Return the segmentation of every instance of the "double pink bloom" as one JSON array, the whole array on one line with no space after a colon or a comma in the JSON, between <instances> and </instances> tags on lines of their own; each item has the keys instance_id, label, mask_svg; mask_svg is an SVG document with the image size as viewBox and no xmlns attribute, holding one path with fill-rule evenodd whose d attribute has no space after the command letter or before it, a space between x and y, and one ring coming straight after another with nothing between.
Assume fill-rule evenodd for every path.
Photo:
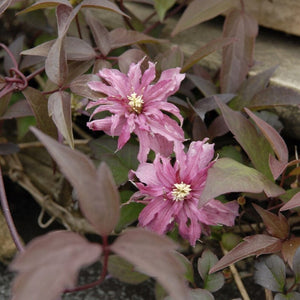
<instances>
[{"instance_id":1,"label":"double pink bloom","mask_svg":"<svg viewBox=\"0 0 300 300\"><path fill-rule=\"evenodd\" d=\"M118 143L118 150L122 148L128 141L132 133L136 134L139 140L140 147L138 155L138 161L145 162L150 149L169 157L173 150L174 143L184 141L184 135L183 131L176 121L172 119L162 111L174 114L182 124L183 119L178 108L174 105L167 102L167 98L178 90L181 82L186 75L180 73L180 68L174 68L163 71L159 80L154 85L153 82L156 76L155 65L149 61L149 67L142 75L141 68L142 60L135 64L131 64L127 75L115 69L104 69L99 72L99 75L105 82L95 81L88 84L90 88L108 96L89 103L88 108L98 106L93 112L93 116L98 113L104 111L109 111L112 115L101 119L96 119L86 124L91 130L101 130L111 136L119 136Z\"/></svg>"},{"instance_id":2,"label":"double pink bloom","mask_svg":"<svg viewBox=\"0 0 300 300\"><path fill-rule=\"evenodd\" d=\"M235 201L224 204L214 198L202 207L198 209L198 203L206 183L208 169L213 165L212 161L214 154L213 144L206 144L206 140L191 143L186 154L183 149L184 132L177 122L163 112L167 112L177 117L181 124L183 120L177 107L167 102L167 98L178 90L181 82L185 76L176 68L163 71L159 80L153 83L156 76L155 65L149 61L149 67L142 75L141 68L142 60L135 64L131 64L127 75L113 69L103 69L98 74L103 81L90 82L89 87L108 96L92 102L87 107L97 106L92 115L108 110L112 114L102 119L97 119L87 123L88 127L94 130L101 130L112 136L119 136L118 143L118 149L122 148L130 138L131 133L135 133L139 140L140 147L138 155L138 159L141 163L136 171L130 173L130 180L136 175L140 182L135 183L139 190L134 194L133 199L142 201L147 204L140 214L139 219L140 225L161 234L168 232L177 222L179 231L183 238L188 239L191 245L195 245L197 239L199 239L205 226L221 224L232 226L235 218L238 214L238 205ZM153 163L146 163L150 149L155 151L156 157ZM177 160L172 165L170 155L174 150Z\"/></svg>"},{"instance_id":3,"label":"double pink bloom","mask_svg":"<svg viewBox=\"0 0 300 300\"><path fill-rule=\"evenodd\" d=\"M196 242L200 237L203 226L223 224L229 226L233 226L235 217L238 216L238 205L236 201L229 202L224 204L217 200L213 199L202 207L198 209L198 203L206 183L207 176L207 172L214 162L211 161L214 155L213 145L206 143L206 140L191 143L186 154L181 147L175 147L176 160L173 166L170 159L157 155L153 163L144 163L140 164L136 172L131 173L132 180L134 173L139 180L136 184L139 190L133 197L134 200L142 199L147 204L138 217L140 225L158 233L163 234L172 229L175 223L177 223L179 232L182 237L189 240L190 244L194 246Z\"/></svg>"}]
</instances>

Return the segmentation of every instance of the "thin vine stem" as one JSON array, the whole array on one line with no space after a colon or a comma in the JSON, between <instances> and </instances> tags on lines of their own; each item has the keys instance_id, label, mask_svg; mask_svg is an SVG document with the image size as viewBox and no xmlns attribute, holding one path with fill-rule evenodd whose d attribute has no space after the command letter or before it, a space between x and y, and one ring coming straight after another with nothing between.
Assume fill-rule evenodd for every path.
<instances>
[{"instance_id":1,"label":"thin vine stem","mask_svg":"<svg viewBox=\"0 0 300 300\"><path fill-rule=\"evenodd\" d=\"M12 217L9 207L5 191L1 167L0 165L0 198L1 204L3 211L4 216L10 232L17 249L21 252L25 251L24 250L24 247L22 242L19 236Z\"/></svg>"}]
</instances>

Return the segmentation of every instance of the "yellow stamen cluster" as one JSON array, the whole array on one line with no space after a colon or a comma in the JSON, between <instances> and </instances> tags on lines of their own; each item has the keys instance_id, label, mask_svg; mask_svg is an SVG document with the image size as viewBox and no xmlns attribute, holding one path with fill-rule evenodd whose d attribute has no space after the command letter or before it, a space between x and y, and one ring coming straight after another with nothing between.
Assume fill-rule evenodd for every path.
<instances>
[{"instance_id":1,"label":"yellow stamen cluster","mask_svg":"<svg viewBox=\"0 0 300 300\"><path fill-rule=\"evenodd\" d=\"M171 193L172 193L173 199L175 201L183 201L186 196L188 196L191 191L190 185L182 182L180 183L178 183L174 184L174 187Z\"/></svg>"},{"instance_id":2,"label":"yellow stamen cluster","mask_svg":"<svg viewBox=\"0 0 300 300\"><path fill-rule=\"evenodd\" d=\"M131 106L132 110L138 114L140 114L142 110L144 101L143 100L141 95L137 96L138 95L134 92L129 96L127 96L129 103L127 103Z\"/></svg>"}]
</instances>

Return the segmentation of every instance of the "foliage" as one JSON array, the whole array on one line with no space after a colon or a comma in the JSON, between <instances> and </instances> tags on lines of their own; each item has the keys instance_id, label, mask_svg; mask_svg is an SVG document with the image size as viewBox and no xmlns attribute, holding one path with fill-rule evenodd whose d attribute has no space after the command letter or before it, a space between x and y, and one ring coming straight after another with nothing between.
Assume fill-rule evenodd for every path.
<instances>
[{"instance_id":1,"label":"foliage","mask_svg":"<svg viewBox=\"0 0 300 300\"><path fill-rule=\"evenodd\" d=\"M47 161L54 176L59 175L69 187L41 208L69 230L54 231L33 239L24 247L18 237L7 201L1 172L0 190L1 202L9 228L20 252L9 267L17 273L12 285L13 299L57 299L61 294L87 289L102 283L108 273L124 282L137 284L151 277L156 278L156 299L214 299L213 293L222 288L226 280L221 270L241 260L254 255L254 278L259 285L275 293L275 299L299 299L300 271L300 241L296 226L299 221L299 160L276 127L281 125L273 110L278 106L295 106L300 104L300 96L297 92L268 84L277 65L255 76L247 75L255 62L253 52L258 31L257 21L246 12L242 0L237 8L232 0L156 1L139 1L152 12L146 19L139 18L135 6L124 1L94 0L3 0L0 5L0 14L16 13L15 21L25 27L21 35L0 43L3 65L0 70L0 113L2 138L0 144L1 166L9 176L23 169L12 166L12 160L22 164L22 155L37 145L46 149ZM222 36L202 46L186 58L180 46L172 44L174 36L221 14L227 11ZM79 287L75 287L80 268L100 260L103 264L100 279ZM222 62L216 75L212 76L198 64L204 57L218 50L222 50ZM171 33L166 26L171 18L178 20ZM96 234L101 242L90 242L88 233ZM41 166L42 151L38 151L36 159ZM46 20L45 25L36 24L41 19ZM218 260L220 249L225 254Z\"/></svg>"}]
</instances>

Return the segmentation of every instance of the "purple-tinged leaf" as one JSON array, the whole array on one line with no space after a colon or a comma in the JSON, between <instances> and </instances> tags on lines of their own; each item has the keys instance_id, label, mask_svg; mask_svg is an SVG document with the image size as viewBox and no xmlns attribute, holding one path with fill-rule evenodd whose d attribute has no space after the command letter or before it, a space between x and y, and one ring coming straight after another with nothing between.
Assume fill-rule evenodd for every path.
<instances>
[{"instance_id":1,"label":"purple-tinged leaf","mask_svg":"<svg viewBox=\"0 0 300 300\"><path fill-rule=\"evenodd\" d=\"M220 195L231 192L240 192L259 193L264 192L269 197L275 197L285 192L284 190L255 169L248 167L230 158L222 158L217 160L215 164L208 170L208 174L207 181L199 202L199 207L201 207L210 200Z\"/></svg>"},{"instance_id":2,"label":"purple-tinged leaf","mask_svg":"<svg viewBox=\"0 0 300 300\"><path fill-rule=\"evenodd\" d=\"M94 50L88 43L81 39L79 39L75 37L65 37L64 40L64 52L65 50L67 60L86 60L93 59L96 55L95 51ZM32 55L43 56L47 57L52 47L55 43L58 40L52 40L47 42L46 42L35 47L21 52L22 55Z\"/></svg>"},{"instance_id":3,"label":"purple-tinged leaf","mask_svg":"<svg viewBox=\"0 0 300 300\"><path fill-rule=\"evenodd\" d=\"M68 0L40 0L38 1L32 5L21 11L16 14L21 14L36 10L46 8L50 8L55 7L62 4L67 6L72 7L72 6Z\"/></svg>"},{"instance_id":4,"label":"purple-tinged leaf","mask_svg":"<svg viewBox=\"0 0 300 300\"><path fill-rule=\"evenodd\" d=\"M49 51L48 55L45 62L45 69L46 73L50 80L58 86L61 87L64 83L66 80L68 74L68 70L66 53L64 47L64 39L62 38L58 38L54 43Z\"/></svg>"},{"instance_id":5,"label":"purple-tinged leaf","mask_svg":"<svg viewBox=\"0 0 300 300\"><path fill-rule=\"evenodd\" d=\"M213 122L209 125L208 130L208 136L211 138L209 139L213 139L216 137L222 136L229 132L229 130L226 124L222 115L219 116L213 120Z\"/></svg>"},{"instance_id":6,"label":"purple-tinged leaf","mask_svg":"<svg viewBox=\"0 0 300 300\"><path fill-rule=\"evenodd\" d=\"M0 15L9 7L12 1L13 0L3 0L0 4Z\"/></svg>"},{"instance_id":7,"label":"purple-tinged leaf","mask_svg":"<svg viewBox=\"0 0 300 300\"><path fill-rule=\"evenodd\" d=\"M82 61L72 61L68 63L68 76L66 80L66 84L71 84L69 83L75 80L87 71L93 66L94 62L94 60L86 60Z\"/></svg>"},{"instance_id":8,"label":"purple-tinged leaf","mask_svg":"<svg viewBox=\"0 0 300 300\"><path fill-rule=\"evenodd\" d=\"M292 209L297 207L300 206L300 192L297 193L284 205L280 208L280 212L281 211Z\"/></svg>"},{"instance_id":9,"label":"purple-tinged leaf","mask_svg":"<svg viewBox=\"0 0 300 300\"><path fill-rule=\"evenodd\" d=\"M223 38L235 38L236 42L226 46L223 50L220 76L221 93L229 93L236 92L246 77L250 68L253 64L253 56L255 40L258 32L258 26L257 21L243 11L234 9L227 15L223 29Z\"/></svg>"},{"instance_id":10,"label":"purple-tinged leaf","mask_svg":"<svg viewBox=\"0 0 300 300\"><path fill-rule=\"evenodd\" d=\"M222 103L227 103L236 95L232 94L217 94L219 95L210 96L203 98L197 101L192 107L197 114L201 119L204 119L206 113L217 108L218 108L218 106L215 100L216 96Z\"/></svg>"},{"instance_id":11,"label":"purple-tinged leaf","mask_svg":"<svg viewBox=\"0 0 300 300\"><path fill-rule=\"evenodd\" d=\"M33 112L27 100L21 100L19 101L18 101L9 107L5 113L0 117L0 119L4 120L5 119L10 119L23 117L28 116L32 116L33 114ZM0 100L3 101L3 100L4 99Z\"/></svg>"},{"instance_id":12,"label":"purple-tinged leaf","mask_svg":"<svg viewBox=\"0 0 300 300\"><path fill-rule=\"evenodd\" d=\"M131 63L137 63L142 59L144 58L146 54L141 50L139 49L130 49L126 51L118 57L118 62L119 68L122 73L128 73L129 67Z\"/></svg>"},{"instance_id":13,"label":"purple-tinged leaf","mask_svg":"<svg viewBox=\"0 0 300 300\"><path fill-rule=\"evenodd\" d=\"M206 97L214 95L218 93L218 90L215 84L211 81L202 77L190 74L186 74L187 78L191 80L195 86L199 89L202 94Z\"/></svg>"},{"instance_id":14,"label":"purple-tinged leaf","mask_svg":"<svg viewBox=\"0 0 300 300\"><path fill-rule=\"evenodd\" d=\"M63 91L59 91L50 95L48 102L48 111L49 115L53 120L57 128L62 135L70 146L72 149L74 146L74 142L72 126L71 102L71 97L69 93Z\"/></svg>"},{"instance_id":15,"label":"purple-tinged leaf","mask_svg":"<svg viewBox=\"0 0 300 300\"><path fill-rule=\"evenodd\" d=\"M205 57L214 52L224 47L236 42L234 38L218 38L220 39L213 40L209 42L205 45L201 47L192 54L189 57L182 68L181 72L184 73L200 60Z\"/></svg>"},{"instance_id":16,"label":"purple-tinged leaf","mask_svg":"<svg viewBox=\"0 0 300 300\"><path fill-rule=\"evenodd\" d=\"M71 23L75 17L78 13L81 7L81 5L79 4L73 9L69 9L69 7L65 5L59 5L56 9L57 20L58 34L59 38L64 38L69 28Z\"/></svg>"},{"instance_id":17,"label":"purple-tinged leaf","mask_svg":"<svg viewBox=\"0 0 300 300\"><path fill-rule=\"evenodd\" d=\"M276 86L271 86L262 90L261 92L257 93L251 101L248 107L251 108L258 110L262 109L273 108L277 106L296 105L300 106L300 94L297 92L289 88Z\"/></svg>"},{"instance_id":18,"label":"purple-tinged leaf","mask_svg":"<svg viewBox=\"0 0 300 300\"><path fill-rule=\"evenodd\" d=\"M218 259L216 255L209 250L205 250L202 254L202 256L198 259L197 268L199 273L201 277L204 282L204 289L205 289L211 292L214 292L220 289L224 284L224 277L222 273L210 274L209 275L209 271L218 261Z\"/></svg>"},{"instance_id":19,"label":"purple-tinged leaf","mask_svg":"<svg viewBox=\"0 0 300 300\"><path fill-rule=\"evenodd\" d=\"M234 1L230 0L193 0L188 6L179 20L171 34L173 36L177 34L182 31L215 17L222 13L234 5Z\"/></svg>"},{"instance_id":20,"label":"purple-tinged leaf","mask_svg":"<svg viewBox=\"0 0 300 300\"><path fill-rule=\"evenodd\" d=\"M99 76L98 76L94 74L85 74L80 76L73 80L70 84L70 88L72 92L83 97L85 97L95 101L99 99L99 98L103 98L105 95L98 92L96 92L92 90L88 87L87 83L93 81L99 81Z\"/></svg>"},{"instance_id":21,"label":"purple-tinged leaf","mask_svg":"<svg viewBox=\"0 0 300 300\"><path fill-rule=\"evenodd\" d=\"M119 194L115 185L110 170L103 162L97 170L96 170L91 160L86 157L83 153L72 149L61 144L47 136L35 128L30 128L33 132L45 146L53 158L59 166L62 173L63 173L73 186L77 193L81 210L85 216L99 234L105 236L109 235L118 223L120 211L119 210Z\"/></svg>"},{"instance_id":22,"label":"purple-tinged leaf","mask_svg":"<svg viewBox=\"0 0 300 300\"><path fill-rule=\"evenodd\" d=\"M23 94L30 105L36 119L36 123L38 128L45 133L55 138L57 137L57 129L53 121L49 116L48 111L48 103L47 99L39 90L29 87L26 88L26 89L22 91Z\"/></svg>"},{"instance_id":23,"label":"purple-tinged leaf","mask_svg":"<svg viewBox=\"0 0 300 300\"><path fill-rule=\"evenodd\" d=\"M243 242L240 243L233 249L220 259L218 263L210 270L210 273L213 273L222 269L238 261L250 256L254 255L258 256L264 254L275 253L281 251L282 244L280 240L274 237L268 235L260 234L255 235L244 238Z\"/></svg>"},{"instance_id":24,"label":"purple-tinged leaf","mask_svg":"<svg viewBox=\"0 0 300 300\"><path fill-rule=\"evenodd\" d=\"M144 43L161 43L166 41L167 40L157 39L137 31L132 30L128 30L124 28L117 28L109 32L109 37L111 48L114 49L124 46L135 44Z\"/></svg>"},{"instance_id":25,"label":"purple-tinged leaf","mask_svg":"<svg viewBox=\"0 0 300 300\"><path fill-rule=\"evenodd\" d=\"M128 17L125 13L120 10L117 5L110 1L106 0L84 0L81 2L81 6L84 7L89 7L98 8L111 11L124 16L127 17Z\"/></svg>"},{"instance_id":26,"label":"purple-tinged leaf","mask_svg":"<svg viewBox=\"0 0 300 300\"><path fill-rule=\"evenodd\" d=\"M10 266L11 269L19 272L13 283L12 290L13 300L20 300L28 299L35 300L52 300L57 299L64 290L75 286L77 278L80 268L88 265L96 261L100 256L102 252L101 245L89 242L78 234L72 232L62 231L56 231L35 239L28 244L24 252L19 254L14 260Z\"/></svg>"},{"instance_id":27,"label":"purple-tinged leaf","mask_svg":"<svg viewBox=\"0 0 300 300\"><path fill-rule=\"evenodd\" d=\"M92 72L94 74L96 74L101 70L105 68L111 69L112 68L112 64L108 61L106 59L102 59L100 58L95 60ZM99 76L98 79L99 81Z\"/></svg>"},{"instance_id":28,"label":"purple-tinged leaf","mask_svg":"<svg viewBox=\"0 0 300 300\"><path fill-rule=\"evenodd\" d=\"M295 282L298 283L300 282L300 244L299 246L294 254L292 266L292 269L294 273L295 277Z\"/></svg>"},{"instance_id":29,"label":"purple-tinged leaf","mask_svg":"<svg viewBox=\"0 0 300 300\"><path fill-rule=\"evenodd\" d=\"M259 128L266 138L272 147L279 161L283 163L283 164L287 164L288 162L288 151L287 146L285 142L277 131L271 126L266 122L258 117L248 109L246 107L245 109L246 113L247 113Z\"/></svg>"},{"instance_id":30,"label":"purple-tinged leaf","mask_svg":"<svg viewBox=\"0 0 300 300\"><path fill-rule=\"evenodd\" d=\"M261 259L255 263L255 268L254 279L256 283L260 285L269 290L277 292L284 292L284 289L286 277L286 269L285 265L283 261L278 255L272 255Z\"/></svg>"},{"instance_id":31,"label":"purple-tinged leaf","mask_svg":"<svg viewBox=\"0 0 300 300\"><path fill-rule=\"evenodd\" d=\"M0 155L7 155L15 153L19 151L20 150L17 144L11 143L9 142L5 143L1 142L0 145Z\"/></svg>"},{"instance_id":32,"label":"purple-tinged leaf","mask_svg":"<svg viewBox=\"0 0 300 300\"><path fill-rule=\"evenodd\" d=\"M12 93L13 92L9 93L1 97L0 98L0 119L4 118L3 117L6 113L8 109L8 105L9 105L12 94Z\"/></svg>"},{"instance_id":33,"label":"purple-tinged leaf","mask_svg":"<svg viewBox=\"0 0 300 300\"><path fill-rule=\"evenodd\" d=\"M105 56L110 52L111 48L109 37L109 32L100 22L90 11L86 11L85 14L85 18L87 23L91 30L96 45L102 54Z\"/></svg>"},{"instance_id":34,"label":"purple-tinged leaf","mask_svg":"<svg viewBox=\"0 0 300 300\"><path fill-rule=\"evenodd\" d=\"M274 179L277 179L282 173L286 168L287 166L288 165L278 160L272 155L270 153L269 158L269 166Z\"/></svg>"},{"instance_id":35,"label":"purple-tinged leaf","mask_svg":"<svg viewBox=\"0 0 300 300\"><path fill-rule=\"evenodd\" d=\"M266 227L267 232L272 236L278 238L282 240L285 240L289 235L289 225L286 218L285 218L280 212L278 216L266 210L255 204L252 204L256 210L263 220L263 222Z\"/></svg>"},{"instance_id":36,"label":"purple-tinged leaf","mask_svg":"<svg viewBox=\"0 0 300 300\"><path fill-rule=\"evenodd\" d=\"M173 46L165 52L160 55L161 54L158 55L157 60L159 65L158 67L161 71L173 68L180 67L180 69L183 65L184 59L184 54L180 48L179 46L175 45Z\"/></svg>"},{"instance_id":37,"label":"purple-tinged leaf","mask_svg":"<svg viewBox=\"0 0 300 300\"><path fill-rule=\"evenodd\" d=\"M155 277L158 281L166 290L174 300L178 300L187 299L187 288L184 279L185 268L178 257L174 253L177 246L173 241L164 236L160 236L153 232L148 231L141 228L136 228L124 231L111 246L110 249L120 256L124 258L134 265L135 265L138 270L150 276Z\"/></svg>"},{"instance_id":38,"label":"purple-tinged leaf","mask_svg":"<svg viewBox=\"0 0 300 300\"><path fill-rule=\"evenodd\" d=\"M271 146L263 135L260 134L252 123L239 112L232 110L216 98L215 100L220 108L225 121L229 129L234 135L235 138L244 150L248 155L256 169L266 175L270 179L274 178L270 170L268 162L269 158L269 155L274 153Z\"/></svg>"},{"instance_id":39,"label":"purple-tinged leaf","mask_svg":"<svg viewBox=\"0 0 300 300\"><path fill-rule=\"evenodd\" d=\"M145 281L146 280L150 277L146 275L139 272L135 270L134 266L126 260L119 256L115 255L111 255L109 256L108 265L108 270L109 274L121 281L126 283L133 284L138 284Z\"/></svg>"},{"instance_id":40,"label":"purple-tinged leaf","mask_svg":"<svg viewBox=\"0 0 300 300\"><path fill-rule=\"evenodd\" d=\"M20 58L21 60L20 54L23 49L24 44L24 40L25 36L23 35L21 35L12 42L8 47L11 52L17 63L18 65L20 61ZM15 67L13 62L8 54L5 51L4 58L4 69L7 75L9 72L10 68L11 68Z\"/></svg>"},{"instance_id":41,"label":"purple-tinged leaf","mask_svg":"<svg viewBox=\"0 0 300 300\"><path fill-rule=\"evenodd\" d=\"M300 246L300 237L291 237L291 238L283 242L281 251L283 259L288 263L291 268L293 267L293 262L294 256L297 250Z\"/></svg>"},{"instance_id":42,"label":"purple-tinged leaf","mask_svg":"<svg viewBox=\"0 0 300 300\"><path fill-rule=\"evenodd\" d=\"M159 17L160 22L162 22L164 19L165 15L168 10L169 9L175 4L176 0L166 0L162 1L158 0L154 0L154 6L157 13Z\"/></svg>"},{"instance_id":43,"label":"purple-tinged leaf","mask_svg":"<svg viewBox=\"0 0 300 300\"><path fill-rule=\"evenodd\" d=\"M262 90L267 86L271 77L274 73L277 67L278 66L274 66L260 73L245 80L241 85L238 91L238 94L236 98L230 103L230 107L235 110L242 110L243 108L248 106L255 95Z\"/></svg>"}]
</instances>

